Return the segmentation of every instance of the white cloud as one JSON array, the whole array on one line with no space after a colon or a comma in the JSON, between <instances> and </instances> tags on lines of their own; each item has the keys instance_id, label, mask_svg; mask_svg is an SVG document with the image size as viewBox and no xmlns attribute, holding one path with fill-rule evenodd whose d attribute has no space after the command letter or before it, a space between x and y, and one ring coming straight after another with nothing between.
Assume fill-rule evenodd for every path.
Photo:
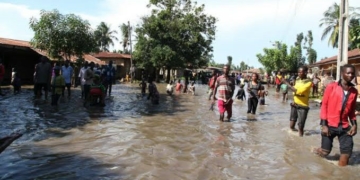
<instances>
[{"instance_id":1,"label":"white cloud","mask_svg":"<svg viewBox=\"0 0 360 180\"><path fill-rule=\"evenodd\" d=\"M41 11L37 10L31 9L27 6L23 5L19 5L8 3L1 3L0 1L0 8L1 14L9 13L14 12L15 12L21 16L22 17L26 19L30 19L32 17L39 17L39 12Z\"/></svg>"}]
</instances>

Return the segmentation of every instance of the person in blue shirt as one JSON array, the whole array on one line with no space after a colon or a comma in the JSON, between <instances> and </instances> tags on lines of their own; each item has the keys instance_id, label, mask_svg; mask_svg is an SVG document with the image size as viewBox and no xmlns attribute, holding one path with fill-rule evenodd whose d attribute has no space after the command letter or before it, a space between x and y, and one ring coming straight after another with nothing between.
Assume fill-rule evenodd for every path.
<instances>
[{"instance_id":1,"label":"person in blue shirt","mask_svg":"<svg viewBox=\"0 0 360 180\"><path fill-rule=\"evenodd\" d=\"M116 71L113 65L113 61L109 61L109 64L105 67L103 72L104 80L105 90L105 94L106 94L108 90L108 94L110 97L111 93L112 85L114 80Z\"/></svg>"},{"instance_id":2,"label":"person in blue shirt","mask_svg":"<svg viewBox=\"0 0 360 180\"><path fill-rule=\"evenodd\" d=\"M64 93L65 89L66 88L68 92L68 98L70 98L71 94L71 89L70 91L71 85L71 81L73 74L73 69L70 65L70 61L66 59L64 67L62 65L61 72L62 75L65 80L65 86L62 92L62 96L64 97Z\"/></svg>"}]
</instances>

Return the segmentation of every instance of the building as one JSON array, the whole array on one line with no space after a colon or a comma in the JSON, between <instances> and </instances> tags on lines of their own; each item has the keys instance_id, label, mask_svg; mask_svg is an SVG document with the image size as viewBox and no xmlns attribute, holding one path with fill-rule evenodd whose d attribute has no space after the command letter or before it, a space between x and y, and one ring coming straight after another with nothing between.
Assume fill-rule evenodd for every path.
<instances>
[{"instance_id":1,"label":"building","mask_svg":"<svg viewBox=\"0 0 360 180\"><path fill-rule=\"evenodd\" d=\"M324 59L315 63L310 66L313 67L317 67L319 70L319 75L321 76L326 72L330 72L334 78L338 75L336 74L337 62L337 55L332 57ZM357 80L358 84L360 84L360 49L353 49L355 50L348 51L348 63L354 65L355 67L355 73ZM360 85L358 85L358 90L360 87Z\"/></svg>"},{"instance_id":2,"label":"building","mask_svg":"<svg viewBox=\"0 0 360 180\"><path fill-rule=\"evenodd\" d=\"M117 70L116 77L116 78L120 78L119 79L127 77L125 76L130 73L131 61L131 55L127 54L114 53L110 52L99 52L101 53L91 55L94 56L96 58L101 60L104 64L108 64L111 59L116 67L116 72Z\"/></svg>"},{"instance_id":3,"label":"building","mask_svg":"<svg viewBox=\"0 0 360 180\"><path fill-rule=\"evenodd\" d=\"M10 83L11 77L11 72L12 68L16 69L23 84L29 84L33 83L33 79L34 69L35 65L39 62L41 56L48 56L46 51L39 50L32 47L28 41L17 40L4 38L0 38L0 57L2 60L5 67L5 71L4 83L6 84ZM100 60L88 54L83 56L83 58L85 61L97 63L102 65L105 63ZM74 56L70 57L70 61L75 62L78 58Z\"/></svg>"}]
</instances>

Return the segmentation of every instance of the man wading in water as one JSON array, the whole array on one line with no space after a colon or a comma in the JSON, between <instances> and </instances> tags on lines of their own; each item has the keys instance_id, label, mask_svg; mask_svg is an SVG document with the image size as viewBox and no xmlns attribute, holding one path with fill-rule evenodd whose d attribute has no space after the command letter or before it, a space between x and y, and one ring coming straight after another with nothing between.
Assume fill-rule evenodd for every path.
<instances>
[{"instance_id":1,"label":"man wading in water","mask_svg":"<svg viewBox=\"0 0 360 180\"><path fill-rule=\"evenodd\" d=\"M311 79L307 79L306 73L308 69L306 66L303 66L298 69L298 77L295 82L295 86L292 86L287 82L285 78L283 78L282 83L284 83L288 85L289 89L293 91L294 93L294 101L291 105L290 118L290 126L291 130L296 131L295 126L295 125L298 119L299 120L298 124L299 130L299 136L303 136L304 132L304 128L307 117L307 116L309 109L309 98L311 87L312 84Z\"/></svg>"},{"instance_id":2,"label":"man wading in water","mask_svg":"<svg viewBox=\"0 0 360 180\"><path fill-rule=\"evenodd\" d=\"M353 149L353 137L357 132L357 126L355 110L358 93L354 86L351 82L355 76L355 67L351 65L347 64L341 68L341 74L342 76L339 82L333 82L327 85L322 102L320 114L321 136L321 148L314 149L314 152L322 157L324 157L331 153L333 141L334 137L338 137L339 142L340 146L340 153L339 166L344 166L348 165L349 159L352 153ZM349 125L349 118L352 126Z\"/></svg>"},{"instance_id":3,"label":"man wading in water","mask_svg":"<svg viewBox=\"0 0 360 180\"><path fill-rule=\"evenodd\" d=\"M226 64L223 69L224 73L225 74L217 78L214 91L213 94L213 104L215 103L217 91L218 93L218 107L220 115L220 121L224 121L224 114L226 110L227 112L227 121L229 122L232 115L232 105L233 101L232 98L234 93L235 87L235 80L231 77L229 75L230 67Z\"/></svg>"}]
</instances>

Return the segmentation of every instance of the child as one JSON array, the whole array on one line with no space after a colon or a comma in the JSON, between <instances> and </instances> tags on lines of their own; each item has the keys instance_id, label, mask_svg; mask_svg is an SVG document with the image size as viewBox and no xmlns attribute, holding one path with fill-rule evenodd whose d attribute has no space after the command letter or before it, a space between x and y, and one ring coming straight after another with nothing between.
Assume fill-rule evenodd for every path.
<instances>
[{"instance_id":1,"label":"child","mask_svg":"<svg viewBox=\"0 0 360 180\"><path fill-rule=\"evenodd\" d=\"M139 83L139 85L141 88L141 94L144 96L146 93L146 85L147 85L145 81L144 80L143 78L141 83Z\"/></svg>"},{"instance_id":2,"label":"child","mask_svg":"<svg viewBox=\"0 0 360 180\"><path fill-rule=\"evenodd\" d=\"M173 92L174 87L173 86L173 81L171 80L167 86L166 89L167 94L171 96Z\"/></svg>"},{"instance_id":3,"label":"child","mask_svg":"<svg viewBox=\"0 0 360 180\"><path fill-rule=\"evenodd\" d=\"M283 102L285 102L285 100L288 100L288 85L284 83L282 84L281 84L280 88L282 92L283 96Z\"/></svg>"},{"instance_id":4,"label":"child","mask_svg":"<svg viewBox=\"0 0 360 180\"><path fill-rule=\"evenodd\" d=\"M191 82L190 87L189 85L188 90L191 94L192 92L192 95L195 95L195 87L194 82Z\"/></svg>"},{"instance_id":5,"label":"child","mask_svg":"<svg viewBox=\"0 0 360 180\"><path fill-rule=\"evenodd\" d=\"M100 102L100 106L104 107L105 105L104 101L105 99L105 87L101 84L100 77L97 75L95 75L93 80L93 84L91 85L90 92L91 101L92 105L98 104L97 103L99 99Z\"/></svg>"},{"instance_id":6,"label":"child","mask_svg":"<svg viewBox=\"0 0 360 180\"><path fill-rule=\"evenodd\" d=\"M236 98L243 101L243 99L244 101L246 97L245 96L245 92L243 88L244 88L244 84L239 83L241 84L239 85L240 87L237 93Z\"/></svg>"},{"instance_id":7,"label":"child","mask_svg":"<svg viewBox=\"0 0 360 180\"><path fill-rule=\"evenodd\" d=\"M268 94L267 90L266 92L264 86L261 86L260 89L259 93L258 91L259 97L259 101L260 105L265 105L265 96L269 95Z\"/></svg>"},{"instance_id":8,"label":"child","mask_svg":"<svg viewBox=\"0 0 360 180\"><path fill-rule=\"evenodd\" d=\"M19 78L17 73L15 69L16 68L12 68L12 72L11 85L13 86L14 94L16 94L20 92L21 87L21 83L20 78Z\"/></svg>"},{"instance_id":9,"label":"child","mask_svg":"<svg viewBox=\"0 0 360 180\"><path fill-rule=\"evenodd\" d=\"M183 87L183 85L182 85L180 80L177 81L179 82L177 82L175 90L178 92L182 92L181 91Z\"/></svg>"},{"instance_id":10,"label":"child","mask_svg":"<svg viewBox=\"0 0 360 180\"><path fill-rule=\"evenodd\" d=\"M152 79L149 79L149 88L148 86L149 91L148 100L151 99L151 102L154 104L159 104L159 95L156 85L154 84Z\"/></svg>"},{"instance_id":11,"label":"child","mask_svg":"<svg viewBox=\"0 0 360 180\"><path fill-rule=\"evenodd\" d=\"M65 81L64 77L60 75L60 67L55 67L54 70L54 77L52 79L52 83L51 81L52 87L52 100L51 104L52 106L56 106L58 105L58 101L62 93L63 89L65 86Z\"/></svg>"}]
</instances>

